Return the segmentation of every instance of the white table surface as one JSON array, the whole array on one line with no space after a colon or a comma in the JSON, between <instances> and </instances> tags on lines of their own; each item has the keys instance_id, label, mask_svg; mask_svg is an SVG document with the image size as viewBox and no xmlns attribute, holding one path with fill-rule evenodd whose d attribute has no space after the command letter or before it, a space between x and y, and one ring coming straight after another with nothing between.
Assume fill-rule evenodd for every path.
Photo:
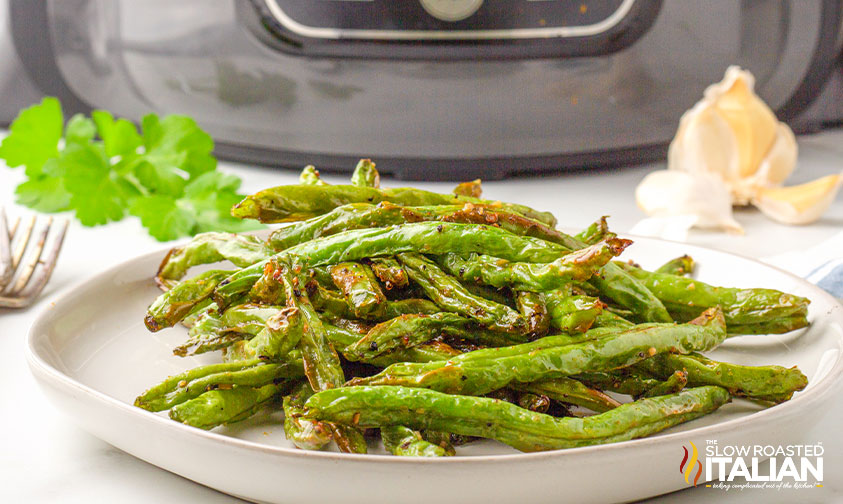
<instances>
[{"instance_id":1,"label":"white table surface","mask_svg":"<svg viewBox=\"0 0 843 504\"><path fill-rule=\"evenodd\" d=\"M109 502L132 503L226 503L242 501L202 486L134 458L77 428L70 419L53 408L41 393L27 367L24 356L25 336L36 315L56 297L94 274L130 257L165 246L148 236L135 217L92 229L72 221L55 274L38 303L26 310L0 310L0 377L4 385L0 398L0 502L41 504ZM524 203L557 214L561 226L577 228L585 226L601 215L611 215L610 226L618 233L628 229L645 216L635 207L633 189L646 173L662 166L657 164L615 170L581 171L550 177L524 178L484 183L484 197ZM825 448L825 487L816 491L764 491L754 490L711 493L711 489L688 489L653 500L660 503L702 503L713 499L727 503L843 502L843 437L839 423L843 415L843 389L839 398L824 411L806 412L825 416L815 429L804 433L804 443L822 442ZM755 210L737 211L736 219L746 227L746 235L737 237L719 233L693 231L686 241L756 258L808 248L843 230L843 196L839 196L819 223L804 227L789 227L773 223ZM791 182L802 182L843 169L843 129L800 138L799 166ZM265 187L294 182L298 174L294 172L223 164L220 168L243 177L243 192L252 192ZM22 178L21 170L8 170L0 161L0 203L13 215L27 212L14 204L14 188ZM411 183L416 186L446 192L454 186L450 183ZM397 181L385 179L383 185L400 185ZM329 183L341 178L327 175Z\"/></svg>"}]
</instances>

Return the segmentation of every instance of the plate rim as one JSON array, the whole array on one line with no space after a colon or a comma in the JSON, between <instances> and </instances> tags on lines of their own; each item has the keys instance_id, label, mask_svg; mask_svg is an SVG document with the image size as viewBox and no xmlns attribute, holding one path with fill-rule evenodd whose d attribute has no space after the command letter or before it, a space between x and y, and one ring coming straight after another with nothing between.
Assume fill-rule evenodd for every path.
<instances>
[{"instance_id":1,"label":"plate rim","mask_svg":"<svg viewBox=\"0 0 843 504\"><path fill-rule=\"evenodd\" d=\"M423 457L399 457L377 454L353 454L337 452L303 450L261 443L189 426L136 407L80 382L58 369L41 356L36 348L42 325L46 324L56 308L71 301L77 291L106 277L113 275L130 263L162 257L170 249L187 242L180 242L132 257L71 285L38 312L26 335L25 356L31 372L38 378L49 379L53 384L85 394L88 398L117 409L151 425L158 425L173 432L188 436L200 442L220 443L234 449L258 451L270 456L315 459L345 463L408 464L412 465L443 464L531 462L548 458L572 457L610 450L631 450L693 437L714 437L719 432L727 431L752 419L765 425L775 422L775 417L785 415L795 409L821 402L843 378L843 351L839 352L829 372L815 385L801 391L791 400L736 418L683 431L667 433L613 443L535 452L431 458ZM669 243L752 262L789 277L802 287L812 291L811 296L822 298L832 307L827 316L836 317L843 327L843 305L831 295L817 286L790 272L750 257L709 247L671 240L628 234L621 234L629 239L658 243Z\"/></svg>"}]
</instances>

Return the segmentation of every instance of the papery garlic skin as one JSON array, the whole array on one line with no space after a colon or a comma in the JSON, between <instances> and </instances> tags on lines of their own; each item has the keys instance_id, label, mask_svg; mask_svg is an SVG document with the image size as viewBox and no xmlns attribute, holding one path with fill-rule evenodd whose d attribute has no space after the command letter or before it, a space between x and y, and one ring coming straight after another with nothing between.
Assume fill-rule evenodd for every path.
<instances>
[{"instance_id":1,"label":"papery garlic skin","mask_svg":"<svg viewBox=\"0 0 843 504\"><path fill-rule=\"evenodd\" d=\"M727 69L723 81L710 86L705 90L703 99L682 115L677 133L670 145L668 153L668 169L688 173L709 173L720 177L728 189L733 204L744 205L752 200L758 188L779 186L795 168L798 149L793 133L787 125L778 121L772 111L754 92L754 76L734 65Z\"/></svg>"},{"instance_id":2,"label":"papery garlic skin","mask_svg":"<svg viewBox=\"0 0 843 504\"><path fill-rule=\"evenodd\" d=\"M710 173L690 173L666 170L660 170L649 173L636 188L636 203L648 216L657 217L693 216L696 218L686 222L697 227L722 229L736 233L743 233L743 229L733 217L731 196L720 178Z\"/></svg>"}]
</instances>

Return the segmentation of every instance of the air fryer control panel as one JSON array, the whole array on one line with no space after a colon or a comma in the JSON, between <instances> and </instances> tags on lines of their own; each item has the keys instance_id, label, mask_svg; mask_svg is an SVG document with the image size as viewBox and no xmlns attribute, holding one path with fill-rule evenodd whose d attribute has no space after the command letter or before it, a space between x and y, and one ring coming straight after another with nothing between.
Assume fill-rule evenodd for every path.
<instances>
[{"instance_id":1,"label":"air fryer control panel","mask_svg":"<svg viewBox=\"0 0 843 504\"><path fill-rule=\"evenodd\" d=\"M580 56L607 53L627 46L650 25L659 9L660 0L423 0L404 1L383 0L252 0L263 18L262 26L273 34L277 48L307 55L390 58L488 58L562 56Z\"/></svg>"}]
</instances>

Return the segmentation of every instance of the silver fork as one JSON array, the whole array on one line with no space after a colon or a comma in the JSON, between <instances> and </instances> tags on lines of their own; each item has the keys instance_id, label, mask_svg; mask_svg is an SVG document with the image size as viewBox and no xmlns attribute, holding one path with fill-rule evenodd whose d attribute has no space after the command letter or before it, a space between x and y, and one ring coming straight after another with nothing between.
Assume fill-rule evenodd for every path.
<instances>
[{"instance_id":1,"label":"silver fork","mask_svg":"<svg viewBox=\"0 0 843 504\"><path fill-rule=\"evenodd\" d=\"M42 291L49 279L56 264L69 222L64 218L57 226L53 226L53 217L48 217L45 222L39 222L35 215L24 222L19 217L8 227L4 209L0 206L0 307L21 308L30 305ZM51 229L59 228L52 234Z\"/></svg>"}]
</instances>

